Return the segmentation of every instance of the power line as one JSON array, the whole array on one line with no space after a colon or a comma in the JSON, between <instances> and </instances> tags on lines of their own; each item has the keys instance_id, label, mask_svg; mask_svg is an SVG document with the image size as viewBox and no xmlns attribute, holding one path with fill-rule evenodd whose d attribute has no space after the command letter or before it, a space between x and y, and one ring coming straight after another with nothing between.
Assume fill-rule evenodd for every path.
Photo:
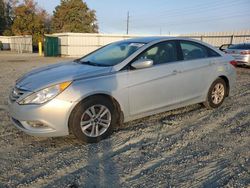
<instances>
[{"instance_id":1,"label":"power line","mask_svg":"<svg viewBox=\"0 0 250 188\"><path fill-rule=\"evenodd\" d=\"M244 2L240 1L230 0L232 1L227 1L226 3L222 3L217 1L216 2L210 1L209 3L205 3L197 4L199 6L194 6L190 7L190 6L183 10L181 9L175 9L171 11L158 12L155 14L149 14L145 15L144 18L135 18L135 14L131 16L130 12L128 12L126 22L126 34L130 33L131 28L133 29L137 29L149 27L157 27L162 29L165 28L161 25L171 26L180 25L192 24L202 22L210 22L212 15L213 20L225 19L234 17L238 17L238 15L233 15L233 13L240 13L237 10L238 5L242 4ZM230 11L232 12L224 11L227 13L226 18L222 17L225 15L219 15L215 13L212 13L213 12L217 10L226 10L230 7L235 7L235 12ZM121 30L121 25L119 25L123 22L124 24L125 19L123 19L123 21L117 19L116 24L113 22L102 24L105 25L110 25L110 27L118 29L118 26ZM202 20L200 14L200 13L208 12L207 11L211 12L211 17L205 17L203 16ZM178 21L173 21L173 18L177 18L178 16ZM152 18L152 16L157 19L149 19L148 20L149 16ZM183 20L186 18L191 18L188 20ZM159 16L157 15L163 15L161 16L157 17ZM142 20L143 21L138 21L138 20ZM199 20L196 19L198 18ZM205 19L208 18L210 19Z\"/></svg>"},{"instance_id":2,"label":"power line","mask_svg":"<svg viewBox=\"0 0 250 188\"><path fill-rule=\"evenodd\" d=\"M223 9L235 6L237 6L240 4L244 3L245 2L240 2L230 1L232 2L227 2L227 4L223 4L219 2L215 3L214 2L211 6L207 6L210 4L204 4L204 2L202 6L195 6L187 8L184 10L181 9L169 11L159 12L155 14L154 13L154 17L157 17L157 20L162 19L171 18L189 15L192 14L202 13L206 11L213 10L211 11L217 10L223 8ZM132 18L131 21L135 21L136 22L141 21L139 22L148 21L148 16L152 17L152 15L147 15L149 14L145 15L144 14L143 18Z\"/></svg>"},{"instance_id":3,"label":"power line","mask_svg":"<svg viewBox=\"0 0 250 188\"><path fill-rule=\"evenodd\" d=\"M151 11L150 14L146 13L147 14L143 13L136 14L136 16L148 17L149 16L151 17L152 15L156 15L164 13L166 13L166 12L170 14L177 12L175 11L179 12L180 8L180 6L178 6L178 9L169 9L169 10L165 8L157 9L157 10L153 8L155 7L151 7ZM191 8L192 10L194 7L198 7L197 8L201 6L204 7L202 6L207 6L211 4L213 5L217 3L218 3L222 4L216 0L212 1L213 0L210 0L209 3L203 3L205 2L199 3L198 3L194 6L190 7L190 6L181 7L186 10ZM155 13L152 11L156 10L157 12ZM134 18L137 19L142 19L140 18Z\"/></svg>"},{"instance_id":4,"label":"power line","mask_svg":"<svg viewBox=\"0 0 250 188\"><path fill-rule=\"evenodd\" d=\"M192 20L181 20L181 24L180 22L175 22L177 21L168 23L167 22L163 23L158 23L157 25L155 24L150 23L148 24L152 27L156 27L160 25L164 25L164 24L168 26L169 27L177 25L180 26L187 25L187 24L189 25L203 22L205 23L218 20L218 21L223 20L229 19L230 17L230 19L238 17L240 17L244 16L249 15L249 13L239 14L234 14L234 15L230 13L230 15L225 15L221 17L217 17L212 19L203 19L194 21ZM145 25L142 27L132 27L133 29L144 28L149 27Z\"/></svg>"},{"instance_id":5,"label":"power line","mask_svg":"<svg viewBox=\"0 0 250 188\"><path fill-rule=\"evenodd\" d=\"M144 25L140 27L150 26L150 27L155 25L158 26L162 24L166 24L167 23L169 24L181 22L182 25L185 21L186 23L186 21L182 19L186 17L184 16L188 14L185 14L185 12L181 14L182 18L181 16L180 21L177 21L175 20L171 22L172 19L171 20L169 18L168 20L164 19L164 21L158 22L161 20L160 18L156 20L158 21L157 23L151 20L149 21L148 19L140 22L138 23L136 23L136 27L139 27L140 25ZM196 14L201 12L201 13L205 11L203 10L198 10L195 12ZM192 18L191 22L197 22L192 20L195 20L198 18ZM228 5L226 5L225 4L224 8L228 8L230 6ZM228 12L229 16L231 16L233 12ZM214 10L217 8L215 7L209 7L212 8ZM131 24L132 22L132 28L133 28L135 24L134 25L132 21ZM213 14L217 17L215 18L218 18L218 15ZM236 10L235 11L236 13L240 13ZM172 16L173 19L175 17L177 16ZM170 16L167 18L171 17L171 16ZM232 6L234 5L230 5L231 6ZM224 15L219 15L222 16Z\"/></svg>"}]
</instances>

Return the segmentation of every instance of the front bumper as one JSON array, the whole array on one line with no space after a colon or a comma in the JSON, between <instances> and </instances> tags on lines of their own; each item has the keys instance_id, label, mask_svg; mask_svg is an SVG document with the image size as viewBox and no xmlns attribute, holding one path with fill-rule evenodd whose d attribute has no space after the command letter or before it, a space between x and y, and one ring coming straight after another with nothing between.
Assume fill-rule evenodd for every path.
<instances>
[{"instance_id":1,"label":"front bumper","mask_svg":"<svg viewBox=\"0 0 250 188\"><path fill-rule=\"evenodd\" d=\"M54 99L42 105L20 105L15 102L8 101L8 109L9 115L14 125L19 129L30 135L34 136L51 137L64 136L69 134L68 125L68 121L71 111L75 105L75 103L55 98ZM41 127L32 127L28 122L40 122L47 126Z\"/></svg>"}]
</instances>

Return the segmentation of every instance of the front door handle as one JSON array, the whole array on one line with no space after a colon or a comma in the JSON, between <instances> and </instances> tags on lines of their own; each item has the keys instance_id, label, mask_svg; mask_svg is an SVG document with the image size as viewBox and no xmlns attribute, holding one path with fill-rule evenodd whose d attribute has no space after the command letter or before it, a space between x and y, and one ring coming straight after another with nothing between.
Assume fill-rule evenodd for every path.
<instances>
[{"instance_id":1,"label":"front door handle","mask_svg":"<svg viewBox=\"0 0 250 188\"><path fill-rule=\"evenodd\" d=\"M183 71L177 70L173 70L173 74L181 73Z\"/></svg>"}]
</instances>

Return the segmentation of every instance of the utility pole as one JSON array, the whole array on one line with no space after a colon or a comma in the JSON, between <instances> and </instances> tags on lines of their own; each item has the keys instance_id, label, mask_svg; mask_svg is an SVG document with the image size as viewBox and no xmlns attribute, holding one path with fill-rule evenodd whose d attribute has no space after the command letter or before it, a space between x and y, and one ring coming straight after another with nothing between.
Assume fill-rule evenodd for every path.
<instances>
[{"instance_id":1,"label":"utility pole","mask_svg":"<svg viewBox=\"0 0 250 188\"><path fill-rule=\"evenodd\" d=\"M126 32L128 36L129 30L129 23L130 19L129 21L130 17L129 12L127 14L127 32Z\"/></svg>"}]
</instances>

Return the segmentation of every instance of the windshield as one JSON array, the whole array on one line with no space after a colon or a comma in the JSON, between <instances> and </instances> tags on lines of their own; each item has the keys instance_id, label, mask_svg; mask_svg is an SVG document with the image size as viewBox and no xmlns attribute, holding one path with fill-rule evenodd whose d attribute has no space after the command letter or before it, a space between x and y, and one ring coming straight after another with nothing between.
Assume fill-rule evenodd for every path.
<instances>
[{"instance_id":1,"label":"windshield","mask_svg":"<svg viewBox=\"0 0 250 188\"><path fill-rule=\"evenodd\" d=\"M144 45L144 43L128 42L120 42L116 43L113 43L106 46L78 60L79 63L87 64L95 66L113 66L123 61L124 60L137 50Z\"/></svg>"}]
</instances>

